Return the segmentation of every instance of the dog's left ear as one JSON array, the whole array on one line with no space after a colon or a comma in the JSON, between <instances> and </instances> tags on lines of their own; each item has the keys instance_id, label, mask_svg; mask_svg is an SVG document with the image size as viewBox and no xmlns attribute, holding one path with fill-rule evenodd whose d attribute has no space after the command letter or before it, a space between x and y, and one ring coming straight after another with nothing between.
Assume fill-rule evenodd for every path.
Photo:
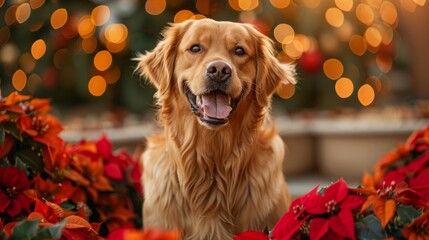
<instances>
[{"instance_id":1,"label":"dog's left ear","mask_svg":"<svg viewBox=\"0 0 429 240\"><path fill-rule=\"evenodd\" d=\"M157 93L158 97L163 95L170 89L172 82L172 77L176 52L176 50L179 40L180 31L182 27L182 24L172 24L165 29L162 34L163 38L152 51L147 52L144 54L139 54L134 60L138 61L137 67L135 71L139 73L143 76L147 78L153 84L154 84L158 91Z\"/></svg>"},{"instance_id":2,"label":"dog's left ear","mask_svg":"<svg viewBox=\"0 0 429 240\"><path fill-rule=\"evenodd\" d=\"M263 107L267 106L272 96L279 84L296 84L295 74L296 74L294 65L284 63L280 63L278 59L274 55L273 43L271 39L256 30L253 26L245 25L255 42L257 53L256 60L257 58L257 76L255 84L255 88L256 100L259 105Z\"/></svg>"}]
</instances>

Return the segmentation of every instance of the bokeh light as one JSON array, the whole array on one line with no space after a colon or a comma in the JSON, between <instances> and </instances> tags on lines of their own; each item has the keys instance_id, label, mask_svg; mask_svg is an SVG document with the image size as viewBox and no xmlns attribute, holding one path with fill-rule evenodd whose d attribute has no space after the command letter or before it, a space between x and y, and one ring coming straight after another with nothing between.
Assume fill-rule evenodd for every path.
<instances>
[{"instance_id":1,"label":"bokeh light","mask_svg":"<svg viewBox=\"0 0 429 240\"><path fill-rule=\"evenodd\" d=\"M16 18L17 22L21 24L28 20L28 19L30 16L31 12L31 8L29 3L21 3L17 8L15 14L16 14Z\"/></svg>"},{"instance_id":2,"label":"bokeh light","mask_svg":"<svg viewBox=\"0 0 429 240\"><path fill-rule=\"evenodd\" d=\"M5 24L9 26L14 24L17 20L16 19L16 11L18 6L16 5L12 5L12 6L8 8L4 14L4 16Z\"/></svg>"},{"instance_id":3,"label":"bokeh light","mask_svg":"<svg viewBox=\"0 0 429 240\"><path fill-rule=\"evenodd\" d=\"M46 52L46 44L44 40L43 39L39 39L34 42L31 47L31 53L33 57L37 60L44 56L44 55Z\"/></svg>"},{"instance_id":4,"label":"bokeh light","mask_svg":"<svg viewBox=\"0 0 429 240\"><path fill-rule=\"evenodd\" d=\"M98 71L104 71L106 70L111 66L112 62L112 56L109 51L103 50L97 53L94 58L94 65Z\"/></svg>"},{"instance_id":5,"label":"bokeh light","mask_svg":"<svg viewBox=\"0 0 429 240\"><path fill-rule=\"evenodd\" d=\"M350 11L353 7L353 0L335 0L335 3L338 8L342 10L347 12Z\"/></svg>"},{"instance_id":6,"label":"bokeh light","mask_svg":"<svg viewBox=\"0 0 429 240\"><path fill-rule=\"evenodd\" d=\"M30 0L29 3L30 1L30 5L32 9L37 9L41 7L45 2L45 0Z\"/></svg>"},{"instance_id":7,"label":"bokeh light","mask_svg":"<svg viewBox=\"0 0 429 240\"><path fill-rule=\"evenodd\" d=\"M174 21L175 23L179 23L192 18L194 15L194 13L192 11L188 10L180 10L180 11L176 13L174 17Z\"/></svg>"},{"instance_id":8,"label":"bokeh light","mask_svg":"<svg viewBox=\"0 0 429 240\"><path fill-rule=\"evenodd\" d=\"M121 74L120 68L118 66L114 65L113 65L105 72L104 77L107 84L113 84L117 82L120 78Z\"/></svg>"},{"instance_id":9,"label":"bokeh light","mask_svg":"<svg viewBox=\"0 0 429 240\"><path fill-rule=\"evenodd\" d=\"M363 56L365 53L367 48L365 39L362 36L358 35L354 35L350 38L349 45L349 46L352 52L358 56Z\"/></svg>"},{"instance_id":10,"label":"bokeh light","mask_svg":"<svg viewBox=\"0 0 429 240\"><path fill-rule=\"evenodd\" d=\"M375 57L376 63L376 64L379 70L385 73L387 73L391 71L393 65L393 61L392 58L386 57L381 54L376 54L376 59Z\"/></svg>"},{"instance_id":11,"label":"bokeh light","mask_svg":"<svg viewBox=\"0 0 429 240\"><path fill-rule=\"evenodd\" d=\"M370 5L363 3L361 3L357 5L356 10L356 16L358 19L360 21L365 24L369 26L373 23L375 18L373 10Z\"/></svg>"},{"instance_id":12,"label":"bokeh light","mask_svg":"<svg viewBox=\"0 0 429 240\"><path fill-rule=\"evenodd\" d=\"M351 96L353 92L354 88L353 82L348 78L342 77L336 81L335 88L335 90L337 94L340 98L347 98Z\"/></svg>"},{"instance_id":13,"label":"bokeh light","mask_svg":"<svg viewBox=\"0 0 429 240\"><path fill-rule=\"evenodd\" d=\"M96 96L102 96L106 90L107 86L105 79L101 76L97 75L97 76L92 77L88 83L88 89L91 95Z\"/></svg>"},{"instance_id":14,"label":"bokeh light","mask_svg":"<svg viewBox=\"0 0 429 240\"><path fill-rule=\"evenodd\" d=\"M305 6L309 8L315 8L319 7L319 6L321 2L321 0L302 0Z\"/></svg>"},{"instance_id":15,"label":"bokeh light","mask_svg":"<svg viewBox=\"0 0 429 240\"><path fill-rule=\"evenodd\" d=\"M35 69L36 65L36 61L32 56L30 53L26 52L27 53L22 54L19 60L19 63L22 69L25 73L29 73L31 72Z\"/></svg>"},{"instance_id":16,"label":"bokeh light","mask_svg":"<svg viewBox=\"0 0 429 240\"><path fill-rule=\"evenodd\" d=\"M334 58L330 58L323 63L323 70L325 74L328 78L332 80L336 80L340 78L342 76L344 68L343 69L343 64L339 60Z\"/></svg>"},{"instance_id":17,"label":"bokeh light","mask_svg":"<svg viewBox=\"0 0 429 240\"><path fill-rule=\"evenodd\" d=\"M9 41L10 35L10 28L8 26L4 26L0 28L0 46L4 44Z\"/></svg>"},{"instance_id":18,"label":"bokeh light","mask_svg":"<svg viewBox=\"0 0 429 240\"><path fill-rule=\"evenodd\" d=\"M110 17L110 10L108 6L104 5L99 5L93 9L91 13L91 17L92 21L95 26L99 26L103 25L108 22L108 21Z\"/></svg>"},{"instance_id":19,"label":"bokeh light","mask_svg":"<svg viewBox=\"0 0 429 240\"><path fill-rule=\"evenodd\" d=\"M383 21L391 25L394 25L397 20L397 16L398 16L397 10L394 4L389 1L383 1L380 8L380 15Z\"/></svg>"},{"instance_id":20,"label":"bokeh light","mask_svg":"<svg viewBox=\"0 0 429 240\"><path fill-rule=\"evenodd\" d=\"M290 0L270 0L271 5L275 7L275 8L284 9L282 8L287 8L290 4Z\"/></svg>"},{"instance_id":21,"label":"bokeh light","mask_svg":"<svg viewBox=\"0 0 429 240\"><path fill-rule=\"evenodd\" d=\"M86 15L87 16L83 16L79 21L77 30L78 30L79 35L83 38L87 38L93 35L93 34L95 30L95 25L94 25L90 16Z\"/></svg>"},{"instance_id":22,"label":"bokeh light","mask_svg":"<svg viewBox=\"0 0 429 240\"><path fill-rule=\"evenodd\" d=\"M27 77L24 71L20 69L19 69L13 74L12 79L12 84L14 88L18 91L22 91L25 87L27 83Z\"/></svg>"},{"instance_id":23,"label":"bokeh light","mask_svg":"<svg viewBox=\"0 0 429 240\"><path fill-rule=\"evenodd\" d=\"M145 4L145 8L146 12L152 15L158 15L162 13L166 8L166 1L164 0L147 0Z\"/></svg>"},{"instance_id":24,"label":"bokeh light","mask_svg":"<svg viewBox=\"0 0 429 240\"><path fill-rule=\"evenodd\" d=\"M123 24L110 24L105 30L104 34L106 41L117 44L124 42L127 39L128 35L128 28Z\"/></svg>"},{"instance_id":25,"label":"bokeh light","mask_svg":"<svg viewBox=\"0 0 429 240\"><path fill-rule=\"evenodd\" d=\"M26 90L27 88L30 92L31 93L35 93L39 87L43 84L43 81L40 76L34 73L32 73L28 78L26 86Z\"/></svg>"},{"instance_id":26,"label":"bokeh light","mask_svg":"<svg viewBox=\"0 0 429 240\"><path fill-rule=\"evenodd\" d=\"M336 8L328 8L325 14L326 21L332 26L336 27L340 27L344 22L344 15L340 9Z\"/></svg>"},{"instance_id":27,"label":"bokeh light","mask_svg":"<svg viewBox=\"0 0 429 240\"><path fill-rule=\"evenodd\" d=\"M97 48L98 44L98 42L95 36L93 36L83 39L82 40L82 48L85 53L90 54L94 52Z\"/></svg>"},{"instance_id":28,"label":"bokeh light","mask_svg":"<svg viewBox=\"0 0 429 240\"><path fill-rule=\"evenodd\" d=\"M293 41L287 44L283 44L282 47L284 52L292 59L299 59L301 56L303 52L303 47L300 41L299 41L295 39Z\"/></svg>"},{"instance_id":29,"label":"bokeh light","mask_svg":"<svg viewBox=\"0 0 429 240\"><path fill-rule=\"evenodd\" d=\"M374 27L369 27L365 32L364 36L366 41L369 45L373 47L377 47L381 44L382 38L382 36L379 30Z\"/></svg>"},{"instance_id":30,"label":"bokeh light","mask_svg":"<svg viewBox=\"0 0 429 240\"><path fill-rule=\"evenodd\" d=\"M61 8L54 11L51 16L50 22L53 29L58 29L62 27L66 24L68 17L67 9Z\"/></svg>"},{"instance_id":31,"label":"bokeh light","mask_svg":"<svg viewBox=\"0 0 429 240\"><path fill-rule=\"evenodd\" d=\"M358 91L358 99L362 106L368 106L374 101L375 95L374 89L368 84L365 84L361 86Z\"/></svg>"},{"instance_id":32,"label":"bokeh light","mask_svg":"<svg viewBox=\"0 0 429 240\"><path fill-rule=\"evenodd\" d=\"M238 5L241 10L246 11L252 10L258 7L259 3L259 0L238 0Z\"/></svg>"},{"instance_id":33,"label":"bokeh light","mask_svg":"<svg viewBox=\"0 0 429 240\"><path fill-rule=\"evenodd\" d=\"M57 69L61 69L63 66L66 59L69 54L69 50L67 48L64 48L57 50L54 55L53 59L54 65Z\"/></svg>"},{"instance_id":34,"label":"bokeh light","mask_svg":"<svg viewBox=\"0 0 429 240\"><path fill-rule=\"evenodd\" d=\"M283 83L279 85L277 89L277 93L281 98L285 99L289 99L294 95L295 91L295 85L291 84L283 84Z\"/></svg>"},{"instance_id":35,"label":"bokeh light","mask_svg":"<svg viewBox=\"0 0 429 240\"><path fill-rule=\"evenodd\" d=\"M278 25L274 28L274 36L276 40L280 43L285 44L291 43L293 41L295 33L294 29L289 25L283 23Z\"/></svg>"}]
</instances>

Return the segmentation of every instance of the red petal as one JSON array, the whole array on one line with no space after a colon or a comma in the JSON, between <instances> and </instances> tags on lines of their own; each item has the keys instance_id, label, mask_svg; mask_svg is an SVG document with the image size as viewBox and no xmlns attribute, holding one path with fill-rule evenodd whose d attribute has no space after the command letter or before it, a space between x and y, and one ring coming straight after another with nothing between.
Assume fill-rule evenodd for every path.
<instances>
[{"instance_id":1,"label":"red petal","mask_svg":"<svg viewBox=\"0 0 429 240\"><path fill-rule=\"evenodd\" d=\"M353 210L358 208L361 207L364 202L366 202L367 198L365 198L365 197L353 194L349 195L348 195L345 200L341 203L341 209L349 210Z\"/></svg>"},{"instance_id":2,"label":"red petal","mask_svg":"<svg viewBox=\"0 0 429 240\"><path fill-rule=\"evenodd\" d=\"M20 213L22 211L23 207L21 203L15 199L12 199L6 211L7 213L13 217L14 217Z\"/></svg>"},{"instance_id":3,"label":"red petal","mask_svg":"<svg viewBox=\"0 0 429 240\"><path fill-rule=\"evenodd\" d=\"M310 235L310 239L314 239L315 240L320 239L328 232L329 228L329 221L325 219L319 218L314 218L310 223L310 230L311 228Z\"/></svg>"},{"instance_id":4,"label":"red petal","mask_svg":"<svg viewBox=\"0 0 429 240\"><path fill-rule=\"evenodd\" d=\"M124 177L124 175L121 169L118 164L113 163L109 163L105 165L104 166L104 172L106 176L114 180L122 180Z\"/></svg>"},{"instance_id":5,"label":"red petal","mask_svg":"<svg viewBox=\"0 0 429 240\"><path fill-rule=\"evenodd\" d=\"M8 209L8 207L11 202L11 200L9 196L5 193L4 193L2 189L0 189L0 212L4 213L6 209L7 207Z\"/></svg>"},{"instance_id":6,"label":"red petal","mask_svg":"<svg viewBox=\"0 0 429 240\"><path fill-rule=\"evenodd\" d=\"M104 159L109 159L112 155L112 145L106 136L107 135L103 135L96 143L98 153L101 154Z\"/></svg>"},{"instance_id":7,"label":"red petal","mask_svg":"<svg viewBox=\"0 0 429 240\"><path fill-rule=\"evenodd\" d=\"M313 195L311 198L307 199L305 207L305 211L312 214L321 214L326 213L327 210L325 206L326 202L324 197L321 195L315 194L317 195Z\"/></svg>"},{"instance_id":8,"label":"red petal","mask_svg":"<svg viewBox=\"0 0 429 240\"><path fill-rule=\"evenodd\" d=\"M240 233L233 238L235 240L267 240L269 239L267 235L264 233L263 233L256 231L248 231Z\"/></svg>"},{"instance_id":9,"label":"red petal","mask_svg":"<svg viewBox=\"0 0 429 240\"><path fill-rule=\"evenodd\" d=\"M327 202L330 200L334 200L339 203L340 202L344 200L348 193L348 188L346 183L342 178L338 180L338 181L327 188L324 194L324 196Z\"/></svg>"},{"instance_id":10,"label":"red petal","mask_svg":"<svg viewBox=\"0 0 429 240\"><path fill-rule=\"evenodd\" d=\"M330 218L330 229L339 235L345 238L348 238L355 239L354 223L353 216L351 212L346 210L341 210L337 216L334 216Z\"/></svg>"},{"instance_id":11,"label":"red petal","mask_svg":"<svg viewBox=\"0 0 429 240\"><path fill-rule=\"evenodd\" d=\"M271 238L278 239L291 239L294 234L299 230L302 224L306 219L299 220L293 215L292 211L290 211L284 215L281 219L275 226L274 230L271 234Z\"/></svg>"}]
</instances>

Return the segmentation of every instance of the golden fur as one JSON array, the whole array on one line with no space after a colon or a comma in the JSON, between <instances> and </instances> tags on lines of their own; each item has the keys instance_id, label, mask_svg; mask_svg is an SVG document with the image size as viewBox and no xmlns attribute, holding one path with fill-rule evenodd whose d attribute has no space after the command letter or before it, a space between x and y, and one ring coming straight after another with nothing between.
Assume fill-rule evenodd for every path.
<instances>
[{"instance_id":1,"label":"golden fur","mask_svg":"<svg viewBox=\"0 0 429 240\"><path fill-rule=\"evenodd\" d=\"M287 210L290 203L290 198L282 171L282 163L284 156L284 144L278 135L269 115L272 94L280 82L286 84L295 83L293 66L282 64L274 57L271 40L249 25L229 22L219 22L208 19L192 20L169 26L163 33L164 37L152 51L138 57L139 62L137 70L157 87L156 97L159 108L159 123L163 128L163 133L148 137L147 148L142 156L144 169L143 178L145 197L143 211L144 226L149 228L178 229L185 239L230 239L240 231L272 229L274 225ZM224 124L207 124L192 111L183 86L196 95L204 94L207 89L207 65L213 61L224 61L233 69L225 91L231 99L241 99ZM189 51L195 43L201 47L197 53ZM238 46L244 49L245 55L235 52Z\"/></svg>"}]
</instances>

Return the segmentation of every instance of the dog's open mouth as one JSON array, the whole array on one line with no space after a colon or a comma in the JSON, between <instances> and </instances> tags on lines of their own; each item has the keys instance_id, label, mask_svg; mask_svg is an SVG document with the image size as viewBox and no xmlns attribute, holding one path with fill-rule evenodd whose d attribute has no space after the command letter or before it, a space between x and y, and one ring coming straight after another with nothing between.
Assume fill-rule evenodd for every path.
<instances>
[{"instance_id":1,"label":"dog's open mouth","mask_svg":"<svg viewBox=\"0 0 429 240\"><path fill-rule=\"evenodd\" d=\"M228 122L232 113L235 109L240 101L241 95L237 98L233 98L221 90L216 90L212 91L199 95L193 94L191 90L184 83L184 89L192 110L200 119L203 122L212 125L220 125L224 124Z\"/></svg>"}]
</instances>

